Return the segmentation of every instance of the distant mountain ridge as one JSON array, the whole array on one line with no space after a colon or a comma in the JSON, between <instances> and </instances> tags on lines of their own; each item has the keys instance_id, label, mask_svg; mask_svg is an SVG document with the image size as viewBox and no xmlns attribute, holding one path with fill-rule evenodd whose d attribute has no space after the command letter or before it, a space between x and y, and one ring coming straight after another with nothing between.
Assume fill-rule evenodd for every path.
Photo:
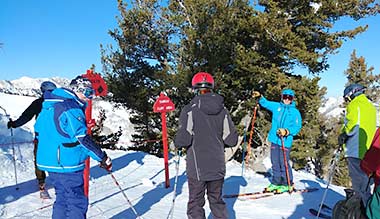
<instances>
[{"instance_id":1,"label":"distant mountain ridge","mask_svg":"<svg viewBox=\"0 0 380 219\"><path fill-rule=\"evenodd\" d=\"M329 97L325 99L322 105L319 109L319 112L324 115L328 117L338 117L344 113L344 108L342 105L343 101L344 101L342 97L338 98L334 97Z\"/></svg>"},{"instance_id":2,"label":"distant mountain ridge","mask_svg":"<svg viewBox=\"0 0 380 219\"><path fill-rule=\"evenodd\" d=\"M0 92L8 94L20 95L25 96L31 96L35 97L41 95L40 86L42 82L47 81L51 81L57 85L59 87L63 87L67 86L70 82L70 80L65 78L56 77L48 78L32 78L24 76L18 79L9 81L7 80L0 80Z\"/></svg>"}]
</instances>

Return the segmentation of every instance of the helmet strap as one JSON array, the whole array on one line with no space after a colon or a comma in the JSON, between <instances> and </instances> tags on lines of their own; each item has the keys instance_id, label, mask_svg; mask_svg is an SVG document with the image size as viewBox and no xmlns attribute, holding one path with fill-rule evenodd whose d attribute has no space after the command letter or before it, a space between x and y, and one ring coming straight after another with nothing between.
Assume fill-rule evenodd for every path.
<instances>
[{"instance_id":1,"label":"helmet strap","mask_svg":"<svg viewBox=\"0 0 380 219\"><path fill-rule=\"evenodd\" d=\"M352 100L350 96L344 98L346 102L350 102Z\"/></svg>"}]
</instances>

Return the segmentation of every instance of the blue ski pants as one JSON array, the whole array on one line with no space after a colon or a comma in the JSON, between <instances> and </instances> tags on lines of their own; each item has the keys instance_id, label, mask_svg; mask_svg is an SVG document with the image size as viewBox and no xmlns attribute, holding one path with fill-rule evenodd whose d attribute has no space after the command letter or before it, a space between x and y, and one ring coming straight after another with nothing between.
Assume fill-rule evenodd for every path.
<instances>
[{"instance_id":1,"label":"blue ski pants","mask_svg":"<svg viewBox=\"0 0 380 219\"><path fill-rule=\"evenodd\" d=\"M84 187L83 170L81 171L65 173L59 173L49 172L49 176L52 180L55 189L56 199L54 203L52 219L85 219L88 206L88 199L84 193Z\"/></svg>"},{"instance_id":2,"label":"blue ski pants","mask_svg":"<svg viewBox=\"0 0 380 219\"><path fill-rule=\"evenodd\" d=\"M360 159L352 157L347 157L349 174L352 184L352 189L360 195L362 199L364 207L365 205L366 207L367 202L371 195L371 192L369 184L368 186L369 181L369 177L361 170L360 165Z\"/></svg>"},{"instance_id":3,"label":"blue ski pants","mask_svg":"<svg viewBox=\"0 0 380 219\"><path fill-rule=\"evenodd\" d=\"M272 166L273 175L271 184L282 185L288 185L286 173L285 163L286 162L288 167L289 177L290 183L292 186L293 182L293 178L292 169L289 163L290 148L285 148L286 161L285 161L284 163L284 157L282 147L279 145L272 143L271 144L271 153L270 155Z\"/></svg>"}]
</instances>

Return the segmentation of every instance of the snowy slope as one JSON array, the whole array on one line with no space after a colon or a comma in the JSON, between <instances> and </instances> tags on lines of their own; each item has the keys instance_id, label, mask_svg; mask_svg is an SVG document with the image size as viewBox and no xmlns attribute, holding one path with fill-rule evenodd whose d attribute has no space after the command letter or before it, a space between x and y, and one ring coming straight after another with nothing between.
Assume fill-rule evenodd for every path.
<instances>
[{"instance_id":1,"label":"snowy slope","mask_svg":"<svg viewBox=\"0 0 380 219\"><path fill-rule=\"evenodd\" d=\"M12 139L9 131L6 127L7 118L0 110L0 218L51 218L52 205L55 196L49 178L47 178L48 190L53 200L40 200L37 190L37 183L34 176L32 134L34 120L22 127L13 130L13 137L16 157L18 186L20 190L16 190L13 164L12 159ZM166 218L172 202L174 177L175 172L174 157L170 156L169 164L171 188L164 188L165 175L163 159L145 153L132 151L106 151L113 160L114 175L125 193L131 201L137 211L145 219L157 219ZM319 188L319 191L313 193L297 194L283 194L278 196L254 200L225 199L231 219L277 219L288 218L292 219L307 218L315 218L308 213L308 209L317 206L321 200L326 185L314 176L305 172L294 172L294 180L297 188L314 187ZM126 200L110 176L102 169L98 167L96 161L91 161L91 173L88 218L135 218ZM232 161L227 163L227 172L224 190L225 194L260 191L270 182L267 178L250 170L244 171L243 177L240 163ZM97 107L102 107L106 110L109 121L105 121L116 131L117 126L122 125L125 130L121 141L125 144L129 144L131 129L128 119L129 112L119 109L113 109L109 103L93 103ZM186 205L188 198L188 189L185 168L185 158L181 157L177 190L178 194L173 218L180 219L186 218ZM12 118L16 118L30 103L35 98L0 93L0 105L10 113ZM338 200L343 199L343 188L331 185L327 195L327 204L333 206ZM208 204L206 204L206 215L211 218Z\"/></svg>"}]
</instances>

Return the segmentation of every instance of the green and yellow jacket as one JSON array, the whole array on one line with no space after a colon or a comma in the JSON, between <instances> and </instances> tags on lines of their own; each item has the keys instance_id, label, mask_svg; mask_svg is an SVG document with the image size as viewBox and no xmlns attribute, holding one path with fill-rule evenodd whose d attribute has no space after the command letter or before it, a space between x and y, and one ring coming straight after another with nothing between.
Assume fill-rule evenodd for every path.
<instances>
[{"instance_id":1,"label":"green and yellow jacket","mask_svg":"<svg viewBox=\"0 0 380 219\"><path fill-rule=\"evenodd\" d=\"M361 94L353 99L347 106L344 125L341 132L345 132L348 136L348 138L345 144L345 151L346 157L352 157L362 159L365 153L369 148L376 130L377 112L376 108L370 100L363 94Z\"/></svg>"}]
</instances>

